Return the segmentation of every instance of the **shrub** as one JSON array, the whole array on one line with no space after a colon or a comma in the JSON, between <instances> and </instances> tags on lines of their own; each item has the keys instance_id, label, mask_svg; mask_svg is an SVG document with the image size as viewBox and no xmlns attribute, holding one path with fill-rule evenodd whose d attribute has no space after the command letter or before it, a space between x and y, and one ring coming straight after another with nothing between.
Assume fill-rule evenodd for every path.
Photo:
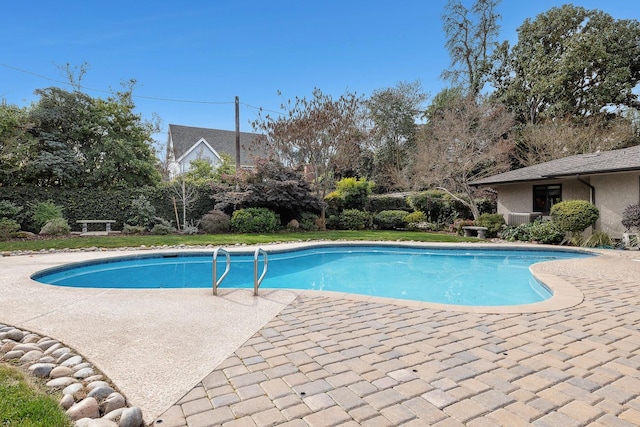
<instances>
[{"instance_id":1,"label":"shrub","mask_svg":"<svg viewBox=\"0 0 640 427\"><path fill-rule=\"evenodd\" d=\"M498 237L504 240L513 241L529 241L529 224L522 224L517 226L509 226L503 229L498 232Z\"/></svg>"},{"instance_id":2,"label":"shrub","mask_svg":"<svg viewBox=\"0 0 640 427\"><path fill-rule=\"evenodd\" d=\"M370 227L371 223L371 215L367 212L356 209L346 209L340 214L339 219L339 228L346 230L361 230Z\"/></svg>"},{"instance_id":3,"label":"shrub","mask_svg":"<svg viewBox=\"0 0 640 427\"><path fill-rule=\"evenodd\" d=\"M621 223L628 231L632 228L640 229L640 203L632 204L626 207L622 215L622 219Z\"/></svg>"},{"instance_id":4,"label":"shrub","mask_svg":"<svg viewBox=\"0 0 640 427\"><path fill-rule=\"evenodd\" d=\"M12 235L13 238L20 239L28 239L32 237L33 235L33 233L27 231L19 230Z\"/></svg>"},{"instance_id":5,"label":"shrub","mask_svg":"<svg viewBox=\"0 0 640 427\"><path fill-rule=\"evenodd\" d=\"M457 219L466 219L472 216L469 208L459 201L455 199L445 192L440 190L428 190L410 196L409 201L412 208L423 212L427 215L427 220L431 222L436 222L442 224L451 224ZM460 195L461 198L467 197Z\"/></svg>"},{"instance_id":6,"label":"shrub","mask_svg":"<svg viewBox=\"0 0 640 427\"><path fill-rule=\"evenodd\" d=\"M225 233L230 231L231 227L231 221L229 215L219 210L212 210L203 216L200 222L200 227L202 231L208 234L212 234Z\"/></svg>"},{"instance_id":7,"label":"shrub","mask_svg":"<svg viewBox=\"0 0 640 427\"><path fill-rule=\"evenodd\" d=\"M439 218L444 207L444 197L446 193L439 190L429 190L411 195L408 200L411 207L417 211L421 211L425 213L429 221L433 221Z\"/></svg>"},{"instance_id":8,"label":"shrub","mask_svg":"<svg viewBox=\"0 0 640 427\"><path fill-rule=\"evenodd\" d=\"M341 196L344 201L344 209L353 209L364 210L366 206L374 184L365 178L356 178L350 177L348 178L344 178L336 183L336 192Z\"/></svg>"},{"instance_id":9,"label":"shrub","mask_svg":"<svg viewBox=\"0 0 640 427\"><path fill-rule=\"evenodd\" d=\"M302 212L301 218L299 222L300 226L300 229L307 231L315 231L319 229L317 224L318 216L311 212Z\"/></svg>"},{"instance_id":10,"label":"shrub","mask_svg":"<svg viewBox=\"0 0 640 427\"><path fill-rule=\"evenodd\" d=\"M14 237L15 233L20 230L20 226L18 222L14 220L4 217L6 218L0 218L0 240L6 240L10 238Z\"/></svg>"},{"instance_id":11,"label":"shrub","mask_svg":"<svg viewBox=\"0 0 640 427\"><path fill-rule=\"evenodd\" d=\"M326 222L325 225L327 229L330 229L335 230L340 229L340 215L336 214L332 215L330 215L326 218Z\"/></svg>"},{"instance_id":12,"label":"shrub","mask_svg":"<svg viewBox=\"0 0 640 427\"><path fill-rule=\"evenodd\" d=\"M42 227L52 220L64 217L63 216L63 208L57 205L51 201L46 202L37 202L36 204L31 206L32 218L35 223L38 227Z\"/></svg>"},{"instance_id":13,"label":"shrub","mask_svg":"<svg viewBox=\"0 0 640 427\"><path fill-rule=\"evenodd\" d=\"M514 241L534 241L546 244L556 244L562 242L564 238L564 233L553 221L541 221L537 220L530 223L525 223L515 227L508 227L501 230L498 234L499 237L505 240Z\"/></svg>"},{"instance_id":14,"label":"shrub","mask_svg":"<svg viewBox=\"0 0 640 427\"><path fill-rule=\"evenodd\" d=\"M564 233L553 221L542 221L538 220L528 224L529 241L536 241L545 244L557 244L562 242L564 238Z\"/></svg>"},{"instance_id":15,"label":"shrub","mask_svg":"<svg viewBox=\"0 0 640 427\"><path fill-rule=\"evenodd\" d=\"M145 195L139 195L136 199L132 200L129 209L129 215L126 221L127 224L148 228L154 224L154 219L156 216L156 209L151 203Z\"/></svg>"},{"instance_id":16,"label":"shrub","mask_svg":"<svg viewBox=\"0 0 640 427\"><path fill-rule=\"evenodd\" d=\"M467 226L472 226L474 225L474 221L469 219L456 219L451 226L451 231L454 232L459 235L462 235L463 233L462 227Z\"/></svg>"},{"instance_id":17,"label":"shrub","mask_svg":"<svg viewBox=\"0 0 640 427\"><path fill-rule=\"evenodd\" d=\"M570 200L557 203L552 206L550 213L552 219L562 231L571 232L575 235L580 233L595 223L599 216L599 211L594 205L587 201L583 200Z\"/></svg>"},{"instance_id":18,"label":"shrub","mask_svg":"<svg viewBox=\"0 0 640 427\"><path fill-rule=\"evenodd\" d=\"M157 217L153 219L156 222L150 230L152 234L157 235L167 235L172 233L177 230L172 226L170 222L161 218Z\"/></svg>"},{"instance_id":19,"label":"shrub","mask_svg":"<svg viewBox=\"0 0 640 427\"><path fill-rule=\"evenodd\" d=\"M242 233L263 233L272 232L278 229L280 225L280 218L272 211L265 208L247 208L234 211L231 218L231 230Z\"/></svg>"},{"instance_id":20,"label":"shrub","mask_svg":"<svg viewBox=\"0 0 640 427\"><path fill-rule=\"evenodd\" d=\"M193 222L195 221L191 220L182 228L181 232L182 234L189 235L195 235L199 233L199 227L200 221Z\"/></svg>"},{"instance_id":21,"label":"shrub","mask_svg":"<svg viewBox=\"0 0 640 427\"><path fill-rule=\"evenodd\" d=\"M424 212L420 211L415 211L408 214L404 217L404 220L405 224L420 223L424 223L427 219L426 215Z\"/></svg>"},{"instance_id":22,"label":"shrub","mask_svg":"<svg viewBox=\"0 0 640 427\"><path fill-rule=\"evenodd\" d=\"M345 207L345 200L342 194L336 191L333 191L326 195L324 199L326 203L326 215L329 216L334 215L338 215Z\"/></svg>"},{"instance_id":23,"label":"shrub","mask_svg":"<svg viewBox=\"0 0 640 427\"><path fill-rule=\"evenodd\" d=\"M140 235L144 233L146 229L145 227L139 226L134 225L124 224L123 229L123 233L126 234L132 234L136 235L136 234Z\"/></svg>"},{"instance_id":24,"label":"shrub","mask_svg":"<svg viewBox=\"0 0 640 427\"><path fill-rule=\"evenodd\" d=\"M42 228L39 234L43 235L54 236L68 235L71 231L69 226L67 220L61 217L57 217L52 219L45 224Z\"/></svg>"},{"instance_id":25,"label":"shrub","mask_svg":"<svg viewBox=\"0 0 640 427\"><path fill-rule=\"evenodd\" d=\"M486 197L484 198L480 198L475 200L477 206L480 213L496 213L497 209L497 197L490 198Z\"/></svg>"},{"instance_id":26,"label":"shrub","mask_svg":"<svg viewBox=\"0 0 640 427\"><path fill-rule=\"evenodd\" d=\"M401 228L403 228L405 224L405 219L409 212L402 210L386 210L380 212L374 216L373 220L375 225L379 228L385 230L391 230Z\"/></svg>"},{"instance_id":27,"label":"shrub","mask_svg":"<svg viewBox=\"0 0 640 427\"><path fill-rule=\"evenodd\" d=\"M480 216L475 222L476 226L487 227L487 237L495 237L505 223L504 217L500 214L485 213L480 215Z\"/></svg>"},{"instance_id":28,"label":"shrub","mask_svg":"<svg viewBox=\"0 0 640 427\"><path fill-rule=\"evenodd\" d=\"M16 221L20 220L19 216L21 211L23 210L23 206L18 206L10 201L8 200L0 200L0 219L3 218L11 219Z\"/></svg>"}]
</instances>

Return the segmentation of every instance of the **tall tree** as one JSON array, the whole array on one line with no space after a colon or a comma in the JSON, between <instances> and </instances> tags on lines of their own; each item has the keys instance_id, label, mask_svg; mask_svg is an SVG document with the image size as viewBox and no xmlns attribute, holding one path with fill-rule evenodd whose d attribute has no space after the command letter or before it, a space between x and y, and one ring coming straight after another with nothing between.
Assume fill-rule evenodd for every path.
<instances>
[{"instance_id":1,"label":"tall tree","mask_svg":"<svg viewBox=\"0 0 640 427\"><path fill-rule=\"evenodd\" d=\"M375 153L374 162L375 175L371 177L376 183L377 188L388 191L408 189L408 169L414 156L416 135L418 128L418 121L424 112L424 103L428 95L423 91L419 81L413 82L400 82L394 87L374 91L372 95L366 102L367 107L372 126L370 138Z\"/></svg>"},{"instance_id":2,"label":"tall tree","mask_svg":"<svg viewBox=\"0 0 640 427\"><path fill-rule=\"evenodd\" d=\"M500 0L476 0L470 8L465 7L460 0L448 0L442 20L446 39L445 45L449 52L451 63L450 68L442 73L443 78L449 81L455 86L463 86L467 92L474 96L480 94L486 82L491 70L491 55L497 45L496 40L500 28L498 23L500 16L496 10Z\"/></svg>"},{"instance_id":3,"label":"tall tree","mask_svg":"<svg viewBox=\"0 0 640 427\"><path fill-rule=\"evenodd\" d=\"M1 136L3 148L16 150L6 154L21 160L14 165L11 175L12 185L62 186L74 187L98 186L107 188L117 186L136 186L153 184L159 181L160 176L156 169L157 160L152 147L152 134L158 130L157 122L146 121L134 111L135 106L132 100L133 82L128 82L122 91L116 92L105 99L93 98L79 91L70 92L56 87L35 90L40 99L26 110L28 126L18 126L13 130L14 136L10 137ZM24 140L25 130L31 137L20 144L7 144L15 139L18 134ZM9 109L1 109L6 124Z\"/></svg>"},{"instance_id":4,"label":"tall tree","mask_svg":"<svg viewBox=\"0 0 640 427\"><path fill-rule=\"evenodd\" d=\"M30 108L30 119L34 124L31 132L39 143L31 146L31 151L25 161L21 171L24 180L23 184L41 186L74 186L81 180L83 159L82 146L93 143L93 132L87 120L92 109L92 99L87 95L80 92L70 92L54 87L38 89L34 92L41 98Z\"/></svg>"},{"instance_id":5,"label":"tall tree","mask_svg":"<svg viewBox=\"0 0 640 427\"><path fill-rule=\"evenodd\" d=\"M277 117L267 115L259 118L252 123L255 130L266 135L268 145L275 156L287 166L305 166L311 172L316 193L323 198L332 184L330 175L340 158L357 159L359 144L363 137L361 128L362 98L352 93L347 93L336 99L316 88L310 99L296 97L294 101L289 100L281 106L285 113Z\"/></svg>"},{"instance_id":6,"label":"tall tree","mask_svg":"<svg viewBox=\"0 0 640 427\"><path fill-rule=\"evenodd\" d=\"M468 95L459 97L438 109L438 114L429 121L422 131L418 146L418 163L424 166L416 171L415 178L416 186L423 188L436 187L445 191L470 208L474 218L478 218L479 210L474 198L474 188L469 184L474 180L507 170L509 166L509 154L513 146L507 135L513 124L512 116L503 105L485 97L475 98ZM466 198L458 197L458 192L465 194Z\"/></svg>"},{"instance_id":7,"label":"tall tree","mask_svg":"<svg viewBox=\"0 0 640 427\"><path fill-rule=\"evenodd\" d=\"M0 186L12 186L17 184L18 174L26 158L28 158L31 147L36 141L29 131L32 126L27 109L4 103L0 103Z\"/></svg>"},{"instance_id":8,"label":"tall tree","mask_svg":"<svg viewBox=\"0 0 640 427\"><path fill-rule=\"evenodd\" d=\"M635 20L616 20L602 11L586 9L568 4L561 7L553 8L532 20L528 19L518 28L518 43L511 48L505 41L496 53L497 66L494 73L494 83L497 97L514 112L519 123L536 124L546 119L558 117L591 117L605 112L609 113L618 107L639 107L638 94L634 92L640 78L640 23Z\"/></svg>"},{"instance_id":9,"label":"tall tree","mask_svg":"<svg viewBox=\"0 0 640 427\"><path fill-rule=\"evenodd\" d=\"M514 160L521 166L529 166L572 155L623 148L637 141L632 124L629 119L622 117L614 117L597 116L578 121L569 118L549 120L542 123L521 125L517 132L515 149L513 153Z\"/></svg>"},{"instance_id":10,"label":"tall tree","mask_svg":"<svg viewBox=\"0 0 640 427\"><path fill-rule=\"evenodd\" d=\"M124 83L122 89L105 98L94 99L94 114L91 118L94 127L97 131L93 143L84 146L84 168L88 175L88 185L105 187L116 186L136 186L151 185L159 182L160 176L156 166L157 158L153 148L153 139L152 135L160 130L159 119L155 116L150 120L144 120L140 114L135 112L135 104L132 99L136 83L133 79Z\"/></svg>"}]
</instances>

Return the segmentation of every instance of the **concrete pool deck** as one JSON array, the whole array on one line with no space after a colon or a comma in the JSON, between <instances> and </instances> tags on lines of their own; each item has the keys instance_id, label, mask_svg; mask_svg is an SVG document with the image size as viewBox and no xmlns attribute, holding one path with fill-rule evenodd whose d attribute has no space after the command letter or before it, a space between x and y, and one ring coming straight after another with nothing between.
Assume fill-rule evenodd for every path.
<instances>
[{"instance_id":1,"label":"concrete pool deck","mask_svg":"<svg viewBox=\"0 0 640 427\"><path fill-rule=\"evenodd\" d=\"M66 263L115 256L126 252L55 253L0 258L0 322L56 338L75 349L106 374L135 406L140 406L147 421L157 426L194 427L215 425L242 426L286 425L295 426L370 425L511 426L640 425L640 253L631 251L602 251L599 257L548 262L533 266L534 273L553 289L560 288L570 300L557 300L548 307L468 309L431 304L310 291L262 290L256 299L250 290L220 290L221 297L212 297L210 289L174 289L130 290L66 288L39 284L28 277L37 270Z\"/></svg>"}]
</instances>

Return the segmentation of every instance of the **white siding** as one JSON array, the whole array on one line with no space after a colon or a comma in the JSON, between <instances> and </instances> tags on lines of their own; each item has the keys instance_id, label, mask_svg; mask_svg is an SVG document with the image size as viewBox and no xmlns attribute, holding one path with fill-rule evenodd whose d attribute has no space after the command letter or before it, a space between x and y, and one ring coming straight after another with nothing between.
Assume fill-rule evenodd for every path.
<instances>
[{"instance_id":1,"label":"white siding","mask_svg":"<svg viewBox=\"0 0 640 427\"><path fill-rule=\"evenodd\" d=\"M197 159L202 159L207 160L210 162L214 169L218 167L222 164L221 160L216 153L211 150L203 141L202 141L197 144L181 159L180 164L181 173L184 173L190 170L190 162Z\"/></svg>"}]
</instances>

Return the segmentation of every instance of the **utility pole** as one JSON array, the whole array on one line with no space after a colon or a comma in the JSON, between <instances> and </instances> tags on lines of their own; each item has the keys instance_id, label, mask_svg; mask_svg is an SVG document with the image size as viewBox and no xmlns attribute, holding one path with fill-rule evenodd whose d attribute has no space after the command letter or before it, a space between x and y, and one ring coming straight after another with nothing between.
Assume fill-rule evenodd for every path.
<instances>
[{"instance_id":1,"label":"utility pole","mask_svg":"<svg viewBox=\"0 0 640 427\"><path fill-rule=\"evenodd\" d=\"M240 129L239 106L239 98L237 95L235 98L235 152L236 174L236 183L238 183L238 177L240 169Z\"/></svg>"}]
</instances>

